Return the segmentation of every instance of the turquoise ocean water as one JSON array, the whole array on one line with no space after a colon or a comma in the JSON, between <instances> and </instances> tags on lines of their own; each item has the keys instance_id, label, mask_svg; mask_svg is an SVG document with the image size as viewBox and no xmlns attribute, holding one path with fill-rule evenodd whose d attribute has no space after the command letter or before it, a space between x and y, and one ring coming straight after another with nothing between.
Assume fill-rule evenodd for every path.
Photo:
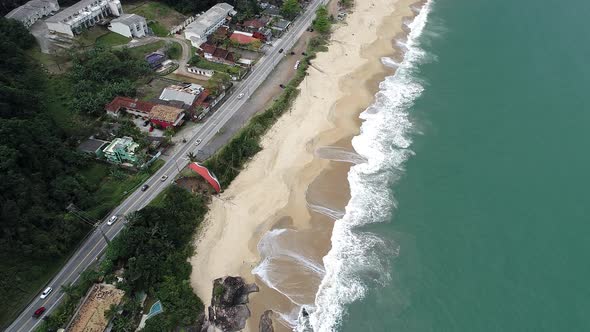
<instances>
[{"instance_id":1,"label":"turquoise ocean water","mask_svg":"<svg viewBox=\"0 0 590 332\"><path fill-rule=\"evenodd\" d=\"M590 56L590 1L482 0L438 0L432 3L423 29L408 47L412 59L383 83L375 105L364 113L363 133L352 142L358 151L369 158L369 166L358 165L349 178L354 196L344 219L336 223L332 251L325 260L327 275L321 287L311 321L317 331L590 331Z\"/></svg>"}]
</instances>

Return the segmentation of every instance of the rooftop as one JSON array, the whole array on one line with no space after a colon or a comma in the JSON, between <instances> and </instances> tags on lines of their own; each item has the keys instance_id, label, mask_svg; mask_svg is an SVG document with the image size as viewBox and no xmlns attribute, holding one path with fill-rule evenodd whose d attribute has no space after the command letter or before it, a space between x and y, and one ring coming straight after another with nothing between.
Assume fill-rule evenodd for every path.
<instances>
[{"instance_id":1,"label":"rooftop","mask_svg":"<svg viewBox=\"0 0 590 332\"><path fill-rule=\"evenodd\" d=\"M266 26L266 25L268 22L268 20L266 19L260 18L262 19L256 19L245 21L244 21L242 25L246 27L252 28L256 28L257 29Z\"/></svg>"},{"instance_id":2,"label":"rooftop","mask_svg":"<svg viewBox=\"0 0 590 332\"><path fill-rule=\"evenodd\" d=\"M103 151L106 153L114 153L115 150L121 149L130 153L133 153L138 146L139 148L139 144L135 143L131 137L130 137L124 136L126 137L119 138L115 138Z\"/></svg>"},{"instance_id":3,"label":"rooftop","mask_svg":"<svg viewBox=\"0 0 590 332\"><path fill-rule=\"evenodd\" d=\"M247 33L239 31L235 31L230 37L230 39L237 42L241 44L249 44L259 39L254 38L251 33Z\"/></svg>"},{"instance_id":4,"label":"rooftop","mask_svg":"<svg viewBox=\"0 0 590 332\"><path fill-rule=\"evenodd\" d=\"M135 14L123 14L120 16L112 20L111 23L122 23L129 26L130 25L136 24L141 22L145 22L147 20L143 17Z\"/></svg>"},{"instance_id":5,"label":"rooftop","mask_svg":"<svg viewBox=\"0 0 590 332\"><path fill-rule=\"evenodd\" d=\"M139 111L145 113L149 113L149 112L155 104L149 102L141 101L136 98L133 98L117 96L110 103L106 105L105 109L110 112L116 112L123 108L131 109Z\"/></svg>"},{"instance_id":6,"label":"rooftop","mask_svg":"<svg viewBox=\"0 0 590 332\"><path fill-rule=\"evenodd\" d=\"M184 86L176 85L172 85L164 89L160 95L159 99L166 100L176 100L181 101L188 105L191 105L197 97L203 90L202 86L195 84L191 84Z\"/></svg>"},{"instance_id":7,"label":"rooftop","mask_svg":"<svg viewBox=\"0 0 590 332\"><path fill-rule=\"evenodd\" d=\"M106 6L108 2L117 3L121 2L118 0L82 0L64 9L53 16L47 19L46 18L46 22L55 22L55 23L67 21L71 16L77 16L81 12L91 13L85 8L90 7L94 7L98 9L101 6ZM72 22L67 22L68 24Z\"/></svg>"},{"instance_id":8,"label":"rooftop","mask_svg":"<svg viewBox=\"0 0 590 332\"><path fill-rule=\"evenodd\" d=\"M88 139L82 142L78 147L78 151L89 153L94 153L102 147L107 143L109 142L101 140L100 140L92 138L88 138Z\"/></svg>"},{"instance_id":9,"label":"rooftop","mask_svg":"<svg viewBox=\"0 0 590 332\"><path fill-rule=\"evenodd\" d=\"M155 105L150 112L150 118L155 120L166 121L164 122L174 123L184 111L183 109L170 106L162 105Z\"/></svg>"},{"instance_id":10,"label":"rooftop","mask_svg":"<svg viewBox=\"0 0 590 332\"><path fill-rule=\"evenodd\" d=\"M25 19L34 14L38 12L39 9L48 6L54 6L59 7L57 0L32 0L14 9L8 13L5 17L14 19L19 20Z\"/></svg>"},{"instance_id":11,"label":"rooftop","mask_svg":"<svg viewBox=\"0 0 590 332\"><path fill-rule=\"evenodd\" d=\"M203 14L199 16L196 20L188 25L185 29L185 33L188 32L193 33L203 38L208 29L212 26L218 23L220 19L225 18L228 14L235 13L232 6L226 3L219 3L212 7Z\"/></svg>"},{"instance_id":12,"label":"rooftop","mask_svg":"<svg viewBox=\"0 0 590 332\"><path fill-rule=\"evenodd\" d=\"M286 29L291 23L292 22L282 19L279 20L273 24L273 27L276 27L282 29Z\"/></svg>"}]
</instances>

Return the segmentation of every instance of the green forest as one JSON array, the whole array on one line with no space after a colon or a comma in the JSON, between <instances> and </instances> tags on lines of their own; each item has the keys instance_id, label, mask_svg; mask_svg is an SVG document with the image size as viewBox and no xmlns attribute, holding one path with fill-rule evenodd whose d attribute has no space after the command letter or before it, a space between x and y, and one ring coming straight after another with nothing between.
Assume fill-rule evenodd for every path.
<instances>
[{"instance_id":1,"label":"green forest","mask_svg":"<svg viewBox=\"0 0 590 332\"><path fill-rule=\"evenodd\" d=\"M101 218L124 196L114 195L116 199L103 204L104 193L99 188L105 177L110 176L107 166L98 165L88 156L82 155L75 150L79 138L55 123L57 113L61 116L81 120L73 126L77 135L84 135L84 127L91 127L97 112L117 93L134 94L133 82L148 72L145 62L132 57L126 49L115 51L99 48L74 55L72 69L65 75L51 76L29 55L28 50L35 46L35 40L19 22L0 17L0 114L0 284L4 290L0 296L0 327L31 297L31 291L40 289L71 251L88 232L89 227L65 212L70 202L90 212L95 219ZM119 183L132 185L134 176L119 173ZM128 126L122 126L120 130L127 131ZM88 169L101 172L87 172Z\"/></svg>"},{"instance_id":2,"label":"green forest","mask_svg":"<svg viewBox=\"0 0 590 332\"><path fill-rule=\"evenodd\" d=\"M206 213L206 202L203 196L191 194L186 190L176 186L169 186L158 201L128 216L128 224L118 236L107 247L105 258L97 268L87 270L83 275L80 282L73 286L65 287L66 299L44 322L36 331L51 331L65 326L73 313L79 301L93 283L101 280L112 283L115 279L115 272L123 270L124 282L116 284L118 288L125 290L126 296L122 304L109 312L113 321L113 331L134 331L141 317L141 309L136 296L141 292L146 292L150 301L161 300L165 312L148 320L143 331L152 332L172 331L179 327L194 326L204 309L203 303L194 293L189 283L191 268L188 258L192 255L192 236Z\"/></svg>"}]
</instances>

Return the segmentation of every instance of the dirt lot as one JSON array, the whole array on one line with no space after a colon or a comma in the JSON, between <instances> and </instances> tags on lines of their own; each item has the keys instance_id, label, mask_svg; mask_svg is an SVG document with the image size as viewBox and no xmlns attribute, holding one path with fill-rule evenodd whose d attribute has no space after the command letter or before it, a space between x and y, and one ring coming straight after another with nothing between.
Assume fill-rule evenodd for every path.
<instances>
[{"instance_id":1,"label":"dirt lot","mask_svg":"<svg viewBox=\"0 0 590 332\"><path fill-rule=\"evenodd\" d=\"M94 331L103 331L106 327L108 322L104 314L113 304L118 305L123 297L125 292L109 284L95 284L91 289L87 298L80 308L73 320L71 325L67 330L71 332Z\"/></svg>"}]
</instances>

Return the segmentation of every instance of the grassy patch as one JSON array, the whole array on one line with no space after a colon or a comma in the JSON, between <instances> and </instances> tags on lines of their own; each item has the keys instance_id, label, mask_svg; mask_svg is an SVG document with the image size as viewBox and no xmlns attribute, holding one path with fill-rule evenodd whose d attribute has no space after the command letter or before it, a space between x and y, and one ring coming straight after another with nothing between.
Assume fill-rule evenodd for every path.
<instances>
[{"instance_id":1,"label":"grassy patch","mask_svg":"<svg viewBox=\"0 0 590 332\"><path fill-rule=\"evenodd\" d=\"M149 54L149 53L157 51L159 49L163 48L166 42L164 41L156 41L156 42L136 47L129 48L130 54L134 57L143 59L145 55Z\"/></svg>"},{"instance_id":2,"label":"grassy patch","mask_svg":"<svg viewBox=\"0 0 590 332\"><path fill-rule=\"evenodd\" d=\"M104 27L99 26L95 26L85 30L79 35L75 38L79 45L83 47L90 47L96 44L98 38L109 33L109 30Z\"/></svg>"},{"instance_id":3,"label":"grassy patch","mask_svg":"<svg viewBox=\"0 0 590 332\"><path fill-rule=\"evenodd\" d=\"M88 182L90 186L98 188L92 195L91 201L94 202L93 206L86 209L86 212L95 219L101 219L119 204L126 197L136 189L161 167L165 162L159 159L155 162L146 170L135 173L129 173L122 170L115 166L104 163L96 162L80 172Z\"/></svg>"},{"instance_id":4,"label":"grassy patch","mask_svg":"<svg viewBox=\"0 0 590 332\"><path fill-rule=\"evenodd\" d=\"M114 32L109 32L109 33L99 36L96 40L96 45L99 46L111 47L126 44L132 39Z\"/></svg>"},{"instance_id":5,"label":"grassy patch","mask_svg":"<svg viewBox=\"0 0 590 332\"><path fill-rule=\"evenodd\" d=\"M133 13L144 17L149 21L154 21L165 29L167 34L170 29L184 21L186 17L167 5L161 2L151 1L145 1L141 2L135 2L128 5L124 5L124 12L129 13ZM154 30L156 34L158 33Z\"/></svg>"},{"instance_id":6,"label":"grassy patch","mask_svg":"<svg viewBox=\"0 0 590 332\"><path fill-rule=\"evenodd\" d=\"M223 73L234 75L239 75L242 70L240 67L227 65L213 62L207 60L202 57L196 55L191 58L190 63L192 65L204 69L208 69L217 71Z\"/></svg>"},{"instance_id":7,"label":"grassy patch","mask_svg":"<svg viewBox=\"0 0 590 332\"><path fill-rule=\"evenodd\" d=\"M167 54L170 59L176 60L180 59L180 58L182 54L182 46L177 42L172 42L167 51Z\"/></svg>"},{"instance_id":8,"label":"grassy patch","mask_svg":"<svg viewBox=\"0 0 590 332\"><path fill-rule=\"evenodd\" d=\"M164 26L160 23L156 21L153 21L149 23L148 24L149 27L155 35L160 37L164 37L168 36L169 32L169 30Z\"/></svg>"}]
</instances>

